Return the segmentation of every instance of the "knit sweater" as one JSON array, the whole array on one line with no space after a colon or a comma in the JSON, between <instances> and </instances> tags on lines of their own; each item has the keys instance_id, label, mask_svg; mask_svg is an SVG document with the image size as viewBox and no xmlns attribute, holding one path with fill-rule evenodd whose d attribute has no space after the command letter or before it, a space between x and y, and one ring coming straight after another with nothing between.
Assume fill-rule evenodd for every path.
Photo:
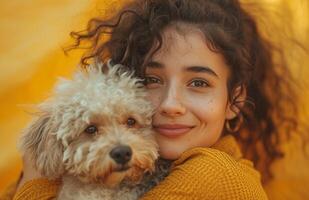
<instances>
[{"instance_id":1,"label":"knit sweater","mask_svg":"<svg viewBox=\"0 0 309 200\"><path fill-rule=\"evenodd\" d=\"M242 158L242 155L234 137L229 135L221 138L215 145L210 148L206 148L198 147L187 150L173 164L170 174L158 185L142 197L142 200L168 200L209 199L213 200L220 199L220 200L231 199L235 200L240 199L248 199L252 200L257 199L268 199L261 185L259 172L254 169L251 161ZM57 188L62 184L58 181L49 181L46 179L37 179L25 183L15 194L14 200L20 200L24 199L33 200L41 200L50 199L56 196Z\"/></svg>"}]
</instances>

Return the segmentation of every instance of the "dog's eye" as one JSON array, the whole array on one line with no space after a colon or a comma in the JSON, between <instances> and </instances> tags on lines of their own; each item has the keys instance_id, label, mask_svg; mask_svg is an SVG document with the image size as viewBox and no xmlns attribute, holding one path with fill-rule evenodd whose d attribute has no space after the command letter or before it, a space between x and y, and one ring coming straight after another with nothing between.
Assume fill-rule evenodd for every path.
<instances>
[{"instance_id":1,"label":"dog's eye","mask_svg":"<svg viewBox=\"0 0 309 200\"><path fill-rule=\"evenodd\" d=\"M133 127L136 123L136 120L135 119L130 117L130 118L127 119L127 124L129 127Z\"/></svg>"},{"instance_id":2,"label":"dog's eye","mask_svg":"<svg viewBox=\"0 0 309 200\"><path fill-rule=\"evenodd\" d=\"M91 134L96 134L94 133L98 132L98 130L96 126L95 125L91 125L89 126L85 129L85 131L86 133Z\"/></svg>"}]
</instances>

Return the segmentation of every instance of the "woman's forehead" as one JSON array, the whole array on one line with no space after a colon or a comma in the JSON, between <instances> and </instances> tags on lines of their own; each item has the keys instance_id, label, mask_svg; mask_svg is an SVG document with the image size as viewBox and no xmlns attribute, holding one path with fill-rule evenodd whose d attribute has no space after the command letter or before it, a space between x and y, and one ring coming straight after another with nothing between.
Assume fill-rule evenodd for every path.
<instances>
[{"instance_id":1,"label":"woman's forehead","mask_svg":"<svg viewBox=\"0 0 309 200\"><path fill-rule=\"evenodd\" d=\"M173 27L169 27L163 31L162 36L162 45L160 49L154 54L149 63L158 65L162 65L164 67L170 67L177 66L177 68L182 67L203 66L210 69L219 76L227 76L228 69L225 63L224 58L221 54L211 51L208 46L205 38L202 32L197 29L198 28L193 27L193 29L186 32L180 32Z\"/></svg>"},{"instance_id":2,"label":"woman's forehead","mask_svg":"<svg viewBox=\"0 0 309 200\"><path fill-rule=\"evenodd\" d=\"M176 48L179 43L187 42L189 43L193 41L188 41L188 37L192 37L192 36L199 40L205 44L206 44L207 41L202 31L197 27L190 24L178 23L169 26L163 30L161 34L162 36L162 49L167 49L172 46L176 46Z\"/></svg>"}]
</instances>

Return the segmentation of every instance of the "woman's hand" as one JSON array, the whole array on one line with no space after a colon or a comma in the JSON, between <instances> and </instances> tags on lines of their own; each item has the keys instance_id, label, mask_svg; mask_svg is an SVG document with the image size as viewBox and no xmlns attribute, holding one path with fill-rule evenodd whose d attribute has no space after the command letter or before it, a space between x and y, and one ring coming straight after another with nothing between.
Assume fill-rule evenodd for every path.
<instances>
[{"instance_id":1,"label":"woman's hand","mask_svg":"<svg viewBox=\"0 0 309 200\"><path fill-rule=\"evenodd\" d=\"M17 191L25 182L35 179L42 178L43 176L35 169L33 161L31 159L29 154L25 154L23 157L23 173L22 177L19 182L17 187Z\"/></svg>"}]
</instances>

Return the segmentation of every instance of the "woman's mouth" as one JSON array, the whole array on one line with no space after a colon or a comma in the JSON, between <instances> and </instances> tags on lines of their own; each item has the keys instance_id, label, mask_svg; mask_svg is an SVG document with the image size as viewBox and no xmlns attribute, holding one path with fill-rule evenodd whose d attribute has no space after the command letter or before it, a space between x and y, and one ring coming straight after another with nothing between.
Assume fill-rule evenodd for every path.
<instances>
[{"instance_id":1,"label":"woman's mouth","mask_svg":"<svg viewBox=\"0 0 309 200\"><path fill-rule=\"evenodd\" d=\"M191 126L179 124L158 124L160 125L155 125L153 126L157 133L159 133L159 134L167 137L172 138L178 137L185 134L191 130L194 126Z\"/></svg>"}]
</instances>

